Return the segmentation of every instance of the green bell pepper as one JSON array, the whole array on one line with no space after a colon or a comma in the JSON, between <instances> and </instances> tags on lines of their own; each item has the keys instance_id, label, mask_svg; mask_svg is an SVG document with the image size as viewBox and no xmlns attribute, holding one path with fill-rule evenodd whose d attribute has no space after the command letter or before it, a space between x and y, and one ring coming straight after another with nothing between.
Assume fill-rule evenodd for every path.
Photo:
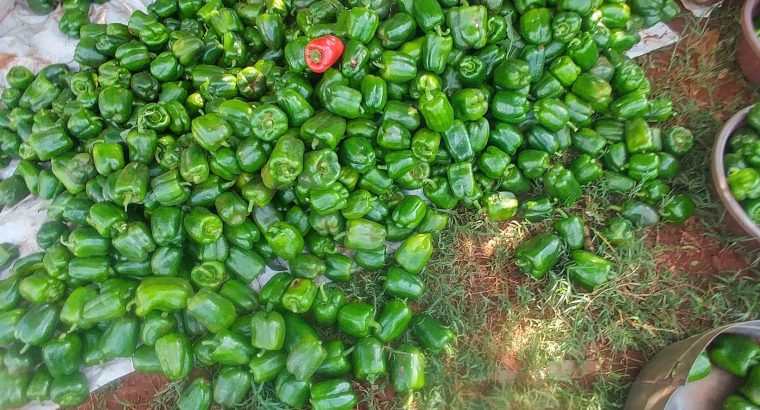
<instances>
[{"instance_id":1,"label":"green bell pepper","mask_svg":"<svg viewBox=\"0 0 760 410\"><path fill-rule=\"evenodd\" d=\"M759 360L760 348L753 340L740 335L728 333L723 333L716 338L712 343L709 352L710 359L713 364L735 375L743 378L747 376L751 368Z\"/></svg>"},{"instance_id":2,"label":"green bell pepper","mask_svg":"<svg viewBox=\"0 0 760 410\"><path fill-rule=\"evenodd\" d=\"M523 242L515 250L516 263L523 272L537 279L543 278L547 272L551 270L557 263L563 251L562 241L559 236L549 233L545 233Z\"/></svg>"}]
</instances>

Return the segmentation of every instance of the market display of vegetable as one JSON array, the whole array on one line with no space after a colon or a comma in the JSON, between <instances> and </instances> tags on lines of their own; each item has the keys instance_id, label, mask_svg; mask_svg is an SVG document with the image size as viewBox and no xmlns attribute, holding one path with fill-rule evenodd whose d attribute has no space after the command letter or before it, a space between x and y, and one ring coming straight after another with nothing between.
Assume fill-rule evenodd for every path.
<instances>
[{"instance_id":1,"label":"market display of vegetable","mask_svg":"<svg viewBox=\"0 0 760 410\"><path fill-rule=\"evenodd\" d=\"M517 266L538 280L564 264L570 280L588 291L604 285L614 274L612 262L586 249L588 230L575 208L589 184L619 196L622 204L598 238L615 247L631 240L635 228L664 222L681 223L695 211L689 196L672 192L668 182L679 174L679 158L694 145L687 129L656 127L673 115L671 101L649 98L650 84L641 68L623 54L638 41L638 30L679 13L674 1L481 1L300 0L286 1L158 0L122 24L83 24L75 54L79 73L57 63L34 74L22 66L10 69L0 100L0 147L3 159L20 158L15 174L0 183L0 206L12 206L31 193L49 201L47 221L36 237L43 251L18 258L0 284L0 342L5 372L23 377L0 377L0 408L48 398L65 407L83 402L89 390L79 368L129 356L140 371L162 372L169 380L186 380L197 365L219 368L215 378L188 380L178 404L180 409L243 403L252 385L270 382L279 401L296 408L349 409L359 402L350 380L374 382L387 377L397 393L410 396L425 385L425 355L452 351L456 333L436 318L415 311L408 301L424 297L428 262L434 251L435 235L447 226L448 211L458 206L480 210L492 220L553 221L550 230L523 241L514 251ZM376 306L340 290L360 270L377 272L387 294ZM256 294L249 286L269 266L278 271ZM49 373L49 389L30 375L35 370Z\"/></svg>"},{"instance_id":2,"label":"market display of vegetable","mask_svg":"<svg viewBox=\"0 0 760 410\"><path fill-rule=\"evenodd\" d=\"M91 3L102 4L109 0L63 0L59 2L58 0L26 0L26 4L31 11L36 14L48 14L54 11L60 2L62 13L59 22L59 28L62 33L69 37L80 38L80 31L87 30L90 23L89 12ZM166 7L170 3L158 1L152 6L154 10L162 7Z\"/></svg>"},{"instance_id":3,"label":"market display of vegetable","mask_svg":"<svg viewBox=\"0 0 760 410\"><path fill-rule=\"evenodd\" d=\"M756 225L760 226L760 104L756 104L747 114L746 126L737 129L729 139L726 153L724 159L727 184L732 194L740 203L749 217Z\"/></svg>"},{"instance_id":4,"label":"market display of vegetable","mask_svg":"<svg viewBox=\"0 0 760 410\"><path fill-rule=\"evenodd\" d=\"M747 410L760 409L760 345L753 339L738 334L724 333L718 336L705 351L698 356L688 375L688 382L695 382L709 376L714 366L742 379L739 389L726 398L722 405L722 410Z\"/></svg>"}]
</instances>

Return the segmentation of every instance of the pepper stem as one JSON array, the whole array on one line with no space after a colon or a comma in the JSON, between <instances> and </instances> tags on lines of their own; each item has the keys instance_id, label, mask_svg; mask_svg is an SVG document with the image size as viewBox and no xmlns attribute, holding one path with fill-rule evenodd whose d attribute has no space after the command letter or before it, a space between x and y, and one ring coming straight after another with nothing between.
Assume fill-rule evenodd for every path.
<instances>
[{"instance_id":1,"label":"pepper stem","mask_svg":"<svg viewBox=\"0 0 760 410\"><path fill-rule=\"evenodd\" d=\"M127 302L125 306L126 311L132 310L131 309L132 307L136 305L136 298L134 298Z\"/></svg>"},{"instance_id":2,"label":"pepper stem","mask_svg":"<svg viewBox=\"0 0 760 410\"><path fill-rule=\"evenodd\" d=\"M424 181L424 185L429 185L433 190L437 190L439 188L438 185L434 180L430 179L427 179Z\"/></svg>"},{"instance_id":3,"label":"pepper stem","mask_svg":"<svg viewBox=\"0 0 760 410\"><path fill-rule=\"evenodd\" d=\"M309 59L314 63L320 63L322 60L323 56L322 52L317 49L312 49L310 50L309 51Z\"/></svg>"},{"instance_id":4,"label":"pepper stem","mask_svg":"<svg viewBox=\"0 0 760 410\"><path fill-rule=\"evenodd\" d=\"M124 199L124 211L127 212L128 210L128 206L131 202L131 197L132 197L131 193L126 193Z\"/></svg>"}]
</instances>

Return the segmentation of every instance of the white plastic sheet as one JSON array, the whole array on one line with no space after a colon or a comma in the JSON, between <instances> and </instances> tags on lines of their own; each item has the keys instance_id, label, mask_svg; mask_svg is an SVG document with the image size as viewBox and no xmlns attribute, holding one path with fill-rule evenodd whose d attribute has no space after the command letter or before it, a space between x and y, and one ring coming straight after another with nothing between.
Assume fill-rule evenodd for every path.
<instances>
[{"instance_id":1,"label":"white plastic sheet","mask_svg":"<svg viewBox=\"0 0 760 410\"><path fill-rule=\"evenodd\" d=\"M73 52L77 41L61 34L58 28L58 22L62 14L60 8L48 15L42 16L35 15L27 8L25 0L0 0L0 87L5 86L5 75L10 67L17 65L25 65L36 71L51 63L65 63L73 68L77 66L73 59ZM0 212L0 242L18 243L22 256L40 250L36 244L36 232L46 219L46 202L36 198L28 198L16 206ZM101 23L119 22L126 23L132 10L143 10L152 0L112 0L105 4L91 6L90 13L91 21ZM678 35L662 23L641 32L642 42L638 44L628 53L632 58L674 43L678 40ZM101 366L92 367L85 370L92 391L133 371L131 360L118 359ZM269 268L254 282L253 287L258 290L275 272ZM53 402L28 404L25 409L44 410L57 408ZM4 177L11 174L16 164L12 163L10 167L0 171L0 176Z\"/></svg>"}]
</instances>

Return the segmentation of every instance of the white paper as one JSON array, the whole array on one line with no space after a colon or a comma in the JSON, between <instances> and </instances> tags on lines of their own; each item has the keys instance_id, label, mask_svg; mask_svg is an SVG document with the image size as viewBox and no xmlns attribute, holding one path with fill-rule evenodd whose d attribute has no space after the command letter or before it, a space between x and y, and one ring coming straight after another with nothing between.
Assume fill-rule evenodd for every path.
<instances>
[{"instance_id":1,"label":"white paper","mask_svg":"<svg viewBox=\"0 0 760 410\"><path fill-rule=\"evenodd\" d=\"M684 7L697 17L703 18L704 17L709 17L714 10L722 5L723 1L716 2L715 4L709 4L705 5L701 4L688 0L680 0Z\"/></svg>"},{"instance_id":2,"label":"white paper","mask_svg":"<svg viewBox=\"0 0 760 410\"><path fill-rule=\"evenodd\" d=\"M664 23L660 22L651 27L640 31L641 41L625 54L632 58L634 58L651 52L657 49L673 44L679 40L679 35Z\"/></svg>"}]
</instances>

